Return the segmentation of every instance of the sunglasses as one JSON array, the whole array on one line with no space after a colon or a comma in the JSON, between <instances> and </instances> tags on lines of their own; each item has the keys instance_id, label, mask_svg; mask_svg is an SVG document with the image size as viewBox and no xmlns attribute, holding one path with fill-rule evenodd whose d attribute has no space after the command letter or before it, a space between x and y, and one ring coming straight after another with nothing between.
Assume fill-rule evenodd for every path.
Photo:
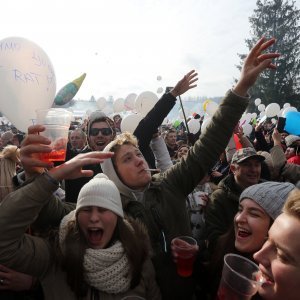
<instances>
[{"instance_id":1,"label":"sunglasses","mask_svg":"<svg viewBox=\"0 0 300 300\"><path fill-rule=\"evenodd\" d=\"M90 129L89 135L92 136L97 136L99 133L100 131L103 136L107 136L112 135L112 129L110 128L94 128Z\"/></svg>"}]
</instances>

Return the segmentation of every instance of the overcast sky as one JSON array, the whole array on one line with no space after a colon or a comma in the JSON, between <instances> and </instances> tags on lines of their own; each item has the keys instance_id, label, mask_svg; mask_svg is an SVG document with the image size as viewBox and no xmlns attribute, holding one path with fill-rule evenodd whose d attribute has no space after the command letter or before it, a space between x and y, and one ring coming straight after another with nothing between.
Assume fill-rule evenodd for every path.
<instances>
[{"instance_id":1,"label":"overcast sky","mask_svg":"<svg viewBox=\"0 0 300 300\"><path fill-rule=\"evenodd\" d=\"M89 99L93 95L97 98L104 96L125 97L131 92L138 93L147 90L156 92L158 88L173 85L189 70L196 69L199 74L198 88L188 92L186 96L221 96L233 85L233 80L239 73L235 66L240 62L237 53L247 53L244 40L249 37L250 26L249 19L256 5L256 0L123 0L75 0L27 1L11 0L2 2L0 23L1 27L1 39L12 36L17 36L29 39L38 44L48 55L54 67L57 81L57 90L85 72L87 76L75 99ZM300 0L296 0L297 6L300 7ZM162 80L158 81L156 76L161 76Z\"/></svg>"}]
</instances>

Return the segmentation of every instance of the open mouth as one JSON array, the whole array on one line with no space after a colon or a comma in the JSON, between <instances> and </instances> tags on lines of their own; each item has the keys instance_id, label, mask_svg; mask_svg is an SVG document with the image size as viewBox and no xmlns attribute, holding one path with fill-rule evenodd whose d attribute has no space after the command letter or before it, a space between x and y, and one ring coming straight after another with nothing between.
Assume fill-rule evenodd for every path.
<instances>
[{"instance_id":1,"label":"open mouth","mask_svg":"<svg viewBox=\"0 0 300 300\"><path fill-rule=\"evenodd\" d=\"M96 145L99 146L104 146L105 144L105 142L101 141L96 142Z\"/></svg>"},{"instance_id":2,"label":"open mouth","mask_svg":"<svg viewBox=\"0 0 300 300\"><path fill-rule=\"evenodd\" d=\"M261 286L265 285L269 285L274 284L274 280L266 274L262 272L261 273L260 277L258 281L263 285Z\"/></svg>"},{"instance_id":3,"label":"open mouth","mask_svg":"<svg viewBox=\"0 0 300 300\"><path fill-rule=\"evenodd\" d=\"M251 235L251 232L243 228L238 228L238 230L237 235L242 238L245 238Z\"/></svg>"},{"instance_id":4,"label":"open mouth","mask_svg":"<svg viewBox=\"0 0 300 300\"><path fill-rule=\"evenodd\" d=\"M101 242L103 235L103 229L97 228L92 228L88 229L88 239L91 244L99 244L97 243Z\"/></svg>"}]
</instances>

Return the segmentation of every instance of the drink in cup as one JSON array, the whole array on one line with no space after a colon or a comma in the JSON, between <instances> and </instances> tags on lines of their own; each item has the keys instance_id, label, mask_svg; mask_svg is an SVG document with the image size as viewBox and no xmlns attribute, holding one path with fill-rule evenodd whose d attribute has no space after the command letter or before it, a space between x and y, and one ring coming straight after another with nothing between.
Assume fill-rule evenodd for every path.
<instances>
[{"instance_id":1,"label":"drink in cup","mask_svg":"<svg viewBox=\"0 0 300 300\"><path fill-rule=\"evenodd\" d=\"M179 275L183 277L188 277L192 275L193 271L193 266L195 261L197 250L197 243L195 239L191 237L187 236L179 236L181 237L174 238L172 241L173 251L176 252L177 256L177 260L176 264L178 276Z\"/></svg>"},{"instance_id":2,"label":"drink in cup","mask_svg":"<svg viewBox=\"0 0 300 300\"><path fill-rule=\"evenodd\" d=\"M44 110L37 110L37 124L45 126L45 131L39 133L51 140L51 144L52 150L50 153L41 153L41 160L49 162L50 161L64 161L66 156L66 152L68 139L68 133L71 120L73 114L65 109L55 108Z\"/></svg>"},{"instance_id":3,"label":"drink in cup","mask_svg":"<svg viewBox=\"0 0 300 300\"><path fill-rule=\"evenodd\" d=\"M257 291L260 284L259 280L259 276L260 272L257 265L251 261L239 255L233 254L228 254L224 256L224 264L223 268L221 281L219 287L216 300L250 300Z\"/></svg>"}]
</instances>

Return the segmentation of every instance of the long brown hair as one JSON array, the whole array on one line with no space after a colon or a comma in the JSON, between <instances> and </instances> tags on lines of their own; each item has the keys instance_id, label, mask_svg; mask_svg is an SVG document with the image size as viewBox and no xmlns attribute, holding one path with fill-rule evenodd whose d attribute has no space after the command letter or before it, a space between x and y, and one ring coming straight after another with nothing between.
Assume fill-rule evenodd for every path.
<instances>
[{"instance_id":1,"label":"long brown hair","mask_svg":"<svg viewBox=\"0 0 300 300\"><path fill-rule=\"evenodd\" d=\"M131 284L130 288L134 288L140 282L143 264L149 254L150 244L145 227L140 222L130 219L125 220L118 216L117 224L112 238L110 244L116 240L119 240L122 244L129 260L131 276L132 276ZM67 282L77 297L79 299L86 296L89 287L84 278L84 269L83 264L85 252L88 247L85 238L80 229L76 221L70 221L68 224L67 233L64 244L64 255L61 251L60 259L60 263L67 276Z\"/></svg>"}]
</instances>

